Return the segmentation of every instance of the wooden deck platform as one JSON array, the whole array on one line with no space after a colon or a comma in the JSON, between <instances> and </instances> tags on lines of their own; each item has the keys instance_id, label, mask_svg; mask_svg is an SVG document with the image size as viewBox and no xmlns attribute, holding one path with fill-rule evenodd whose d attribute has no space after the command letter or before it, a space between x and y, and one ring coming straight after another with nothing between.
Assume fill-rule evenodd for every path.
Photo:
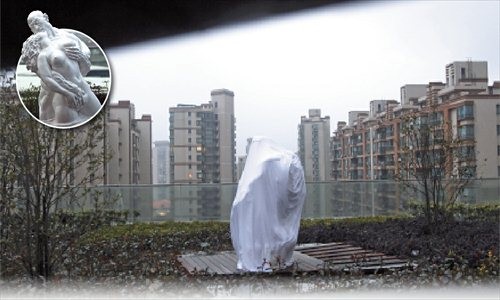
<instances>
[{"instance_id":1,"label":"wooden deck platform","mask_svg":"<svg viewBox=\"0 0 500 300\"><path fill-rule=\"evenodd\" d=\"M213 255L183 255L177 258L190 274L214 274L223 275L236 274L241 273L236 269L237 261L237 257L234 251L226 251L228 252L223 252ZM293 256L295 263L295 268L299 271L315 271L323 267L324 263L322 260L294 251Z\"/></svg>"},{"instance_id":2,"label":"wooden deck platform","mask_svg":"<svg viewBox=\"0 0 500 300\"><path fill-rule=\"evenodd\" d=\"M330 243L311 246L298 246L295 250L307 255L321 260L326 263L326 266L330 268L342 269L356 267L367 272L385 269L398 269L408 266L408 261L404 259L369 250L343 243Z\"/></svg>"},{"instance_id":3,"label":"wooden deck platform","mask_svg":"<svg viewBox=\"0 0 500 300\"><path fill-rule=\"evenodd\" d=\"M384 269L396 269L408 266L408 261L393 256L389 256L382 253L366 250L343 243L330 243L326 244L304 245L297 246L293 254L295 264L291 269L301 272L317 271L326 268L334 268L338 270L344 270L355 267L363 271L368 272ZM188 254L179 256L178 260L190 274L207 274L227 275L241 273L236 269L237 259L235 252L231 251L226 251L213 255L202 255Z\"/></svg>"}]
</instances>

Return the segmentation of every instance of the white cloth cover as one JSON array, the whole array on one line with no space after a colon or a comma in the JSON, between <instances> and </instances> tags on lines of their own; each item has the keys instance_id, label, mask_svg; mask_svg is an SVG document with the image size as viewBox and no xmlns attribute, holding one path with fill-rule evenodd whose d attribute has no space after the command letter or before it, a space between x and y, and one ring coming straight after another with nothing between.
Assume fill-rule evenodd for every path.
<instances>
[{"instance_id":1,"label":"white cloth cover","mask_svg":"<svg viewBox=\"0 0 500 300\"><path fill-rule=\"evenodd\" d=\"M238 258L237 269L242 271L259 272L271 271L270 267L274 268L279 266L283 268L293 264L292 254L297 241L302 209L306 194L306 190L303 169L299 159L296 154L281 147L271 140L263 137L254 137L250 146L244 170L238 185L237 192L232 206L230 222L231 239Z\"/></svg>"}]
</instances>

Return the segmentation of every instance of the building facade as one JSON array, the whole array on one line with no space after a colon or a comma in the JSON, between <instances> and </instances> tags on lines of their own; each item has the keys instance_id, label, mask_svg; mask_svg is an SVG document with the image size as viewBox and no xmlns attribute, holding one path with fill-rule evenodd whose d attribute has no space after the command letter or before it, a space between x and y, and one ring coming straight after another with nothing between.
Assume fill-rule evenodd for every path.
<instances>
[{"instance_id":1,"label":"building facade","mask_svg":"<svg viewBox=\"0 0 500 300\"><path fill-rule=\"evenodd\" d=\"M170 176L172 184L193 184L190 188L180 189L171 189L171 197L176 199L171 208L172 215L181 216L185 219L210 219L217 218L230 208L221 203L221 199L233 193L233 185L223 185L219 183L232 183L237 181L234 103L234 93L226 89L219 89L211 91L211 102L199 105L192 105L180 104L169 109L170 115ZM216 183L208 185L198 185L201 183Z\"/></svg>"},{"instance_id":2,"label":"building facade","mask_svg":"<svg viewBox=\"0 0 500 300\"><path fill-rule=\"evenodd\" d=\"M400 165L404 143L404 120L410 115L417 116L418 125L430 125L437 129L433 137L434 141L442 140L445 127L450 129L452 137L460 142L454 152L465 155L454 155L446 172L447 176L456 176L459 169L468 168L475 178L494 178L500 176L500 82L496 81L488 87L487 62L466 61L464 62L454 62L446 66L446 83L434 82L424 85L406 85L401 88L401 104L391 99L382 104L380 99L370 102L370 116L353 122L353 126L346 126L345 122L339 122L331 140L332 175L334 179L348 180L391 179L403 169Z\"/></svg>"},{"instance_id":3,"label":"building facade","mask_svg":"<svg viewBox=\"0 0 500 300\"><path fill-rule=\"evenodd\" d=\"M135 106L129 101L120 101L116 103L107 104L106 111L105 127L106 133L105 146L112 156L106 162L106 172L105 184L152 184L152 139L151 124L152 120L150 115L144 115L139 119L135 119Z\"/></svg>"},{"instance_id":4,"label":"building facade","mask_svg":"<svg viewBox=\"0 0 500 300\"><path fill-rule=\"evenodd\" d=\"M304 169L304 173L306 181L326 181L331 179L331 165L329 162L330 152L329 148L330 132L330 120L329 116L321 117L321 109L309 109L309 117L303 116L301 118L301 122L298 126L298 139L299 155Z\"/></svg>"},{"instance_id":5,"label":"building facade","mask_svg":"<svg viewBox=\"0 0 500 300\"><path fill-rule=\"evenodd\" d=\"M170 115L170 177L172 183L231 183L237 181L236 162L234 100L234 92L224 89L211 91L211 100L208 104L194 105L180 104L169 109Z\"/></svg>"}]
</instances>

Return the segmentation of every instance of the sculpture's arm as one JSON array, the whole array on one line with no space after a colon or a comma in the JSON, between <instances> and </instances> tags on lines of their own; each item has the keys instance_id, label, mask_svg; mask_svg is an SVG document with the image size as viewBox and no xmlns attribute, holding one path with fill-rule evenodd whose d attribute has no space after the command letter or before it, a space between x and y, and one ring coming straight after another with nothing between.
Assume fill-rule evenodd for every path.
<instances>
[{"instance_id":1,"label":"sculpture's arm","mask_svg":"<svg viewBox=\"0 0 500 300\"><path fill-rule=\"evenodd\" d=\"M73 60L77 61L79 65L81 74L84 76L90 71L91 64L90 59L91 52L87 45L77 37L73 34L69 34L69 37L77 43L77 46L73 47L65 47L65 51L68 57Z\"/></svg>"},{"instance_id":2,"label":"sculpture's arm","mask_svg":"<svg viewBox=\"0 0 500 300\"><path fill-rule=\"evenodd\" d=\"M50 90L54 92L59 93L70 99L76 103L76 95L72 92L66 89L62 86L54 79L52 75L52 71L45 55L40 54L37 59L37 64L38 70L37 74L40 78Z\"/></svg>"},{"instance_id":3,"label":"sculpture's arm","mask_svg":"<svg viewBox=\"0 0 500 300\"><path fill-rule=\"evenodd\" d=\"M77 47L69 46L64 48L64 50L67 56L71 59L79 63L80 72L84 77L90 70L90 65L91 67L90 59L81 51Z\"/></svg>"}]
</instances>

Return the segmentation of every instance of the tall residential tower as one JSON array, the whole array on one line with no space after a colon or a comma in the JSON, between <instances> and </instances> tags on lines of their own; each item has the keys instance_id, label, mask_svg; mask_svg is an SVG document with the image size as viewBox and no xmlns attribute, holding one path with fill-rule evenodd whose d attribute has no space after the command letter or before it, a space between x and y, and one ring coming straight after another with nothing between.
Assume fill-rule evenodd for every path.
<instances>
[{"instance_id":1,"label":"tall residential tower","mask_svg":"<svg viewBox=\"0 0 500 300\"><path fill-rule=\"evenodd\" d=\"M331 166L329 157L330 153L329 147L330 135L330 120L329 116L321 117L321 109L309 109L309 117L303 116L301 118L301 122L298 126L299 136L298 142L299 146L299 154L304 170L306 181L326 181L331 179Z\"/></svg>"},{"instance_id":2,"label":"tall residential tower","mask_svg":"<svg viewBox=\"0 0 500 300\"><path fill-rule=\"evenodd\" d=\"M211 91L211 100L208 104L193 105L180 104L169 109L170 115L170 177L172 183L225 183L236 182L235 131L234 102L234 92L224 89Z\"/></svg>"}]
</instances>

